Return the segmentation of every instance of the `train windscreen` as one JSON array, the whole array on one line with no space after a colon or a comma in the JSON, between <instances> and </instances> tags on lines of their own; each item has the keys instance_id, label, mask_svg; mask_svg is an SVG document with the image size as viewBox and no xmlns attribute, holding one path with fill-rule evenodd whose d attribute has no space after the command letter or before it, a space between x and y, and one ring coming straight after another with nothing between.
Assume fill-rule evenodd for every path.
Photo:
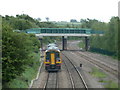
<instances>
[{"instance_id":1,"label":"train windscreen","mask_svg":"<svg viewBox=\"0 0 120 90\"><path fill-rule=\"evenodd\" d=\"M51 51L50 52L46 52L46 60L50 60L51 58L51 53L54 53L55 55L55 59L61 58L60 57L60 53L59 52Z\"/></svg>"}]
</instances>

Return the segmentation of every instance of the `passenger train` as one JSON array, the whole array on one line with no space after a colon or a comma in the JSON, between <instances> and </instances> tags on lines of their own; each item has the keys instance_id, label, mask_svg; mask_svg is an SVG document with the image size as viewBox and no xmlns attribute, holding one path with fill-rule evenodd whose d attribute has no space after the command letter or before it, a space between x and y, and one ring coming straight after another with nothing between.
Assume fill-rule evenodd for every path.
<instances>
[{"instance_id":1,"label":"passenger train","mask_svg":"<svg viewBox=\"0 0 120 90\"><path fill-rule=\"evenodd\" d=\"M46 48L44 60L45 70L50 71L59 71L61 68L62 59L61 58L61 53L59 49L56 44L52 43L48 45L47 46L47 50Z\"/></svg>"}]
</instances>

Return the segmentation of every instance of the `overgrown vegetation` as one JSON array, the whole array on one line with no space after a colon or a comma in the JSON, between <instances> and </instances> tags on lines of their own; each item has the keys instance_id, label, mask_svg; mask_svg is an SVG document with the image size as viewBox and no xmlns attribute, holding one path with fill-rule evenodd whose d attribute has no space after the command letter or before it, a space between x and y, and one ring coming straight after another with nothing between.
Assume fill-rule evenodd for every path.
<instances>
[{"instance_id":1,"label":"overgrown vegetation","mask_svg":"<svg viewBox=\"0 0 120 90\"><path fill-rule=\"evenodd\" d=\"M105 31L105 34L102 36L98 35L90 37L90 47L91 45L90 51L96 52L112 56L119 59L117 60L120 60L120 53L118 51L118 46L120 43L119 41L118 43L118 26L120 26L120 19L117 17L113 17L109 20L111 21L107 23L101 22L97 20L93 20L89 19L85 20L81 20L81 27L84 28L90 28L96 30L101 30Z\"/></svg>"},{"instance_id":2,"label":"overgrown vegetation","mask_svg":"<svg viewBox=\"0 0 120 90\"><path fill-rule=\"evenodd\" d=\"M19 33L13 32L12 31L10 27L6 25L4 25L3 28L3 33L2 31L3 36L2 37L2 73L3 77L2 78L3 87L9 87L5 84L11 81L16 78L16 77L22 75L20 74L24 73L27 67L25 66L32 67L34 66L35 59L33 54L32 56L31 53L33 53L37 54L38 52L39 46L39 42L34 35L28 35L23 33Z\"/></svg>"},{"instance_id":3,"label":"overgrown vegetation","mask_svg":"<svg viewBox=\"0 0 120 90\"><path fill-rule=\"evenodd\" d=\"M111 90L112 87L113 89L114 90L114 89L117 90L118 86L118 84L113 81L105 79L106 77L107 79L107 75L99 70L100 69L94 68L93 67L92 72L89 73L92 74L93 77L97 77L99 80L99 82L103 84L105 88L107 88ZM118 89L119 90L120 88Z\"/></svg>"},{"instance_id":4,"label":"overgrown vegetation","mask_svg":"<svg viewBox=\"0 0 120 90\"><path fill-rule=\"evenodd\" d=\"M0 90L2 89L2 17L0 15Z\"/></svg>"},{"instance_id":5,"label":"overgrown vegetation","mask_svg":"<svg viewBox=\"0 0 120 90\"><path fill-rule=\"evenodd\" d=\"M93 68L91 74L95 77L101 78L105 78L107 75L102 72L98 71L100 70L96 68Z\"/></svg>"},{"instance_id":6,"label":"overgrown vegetation","mask_svg":"<svg viewBox=\"0 0 120 90\"><path fill-rule=\"evenodd\" d=\"M85 44L82 40L78 45L81 49L84 49L85 48Z\"/></svg>"},{"instance_id":7,"label":"overgrown vegetation","mask_svg":"<svg viewBox=\"0 0 120 90\"><path fill-rule=\"evenodd\" d=\"M34 36L36 35L31 34L27 34L23 33L13 32L13 30L23 30L31 28L46 27L55 27L55 25L49 22L44 22L40 23L40 22L34 19L27 15L23 14L24 15L16 15L16 17L6 15L5 17L2 17L3 22L2 25L2 80L3 88L27 88L30 83L30 82L34 77L35 79L36 74L35 73L37 72L40 62L39 63L40 54L39 52L40 44L39 40ZM45 40L46 44L51 38L51 37L47 37ZM53 40L49 41L52 42L52 41Z\"/></svg>"},{"instance_id":8,"label":"overgrown vegetation","mask_svg":"<svg viewBox=\"0 0 120 90\"><path fill-rule=\"evenodd\" d=\"M2 22L3 20L2 27L3 27L2 30L2 73L3 77L2 78L3 88L23 88L28 87L29 83L30 85L30 80L35 77L35 74L33 73L36 73L39 65L39 53L40 43L38 39L33 34L29 34L13 32L13 30L23 30L31 28L90 28L96 30L103 30L106 32L104 36L99 36L99 35L91 37L91 44L90 42L91 49L89 50L97 52L96 48L99 49L106 50L113 53L112 55L116 57L119 56L120 59L120 52L118 52L118 43L119 45L118 38L118 28L116 27L120 26L120 21L118 17L112 17L109 23L100 22L100 21L93 19L94 20L88 19L81 19L81 20L80 24L74 25L72 24L68 25L70 24L60 26L50 22L39 22L39 20L34 19L31 17L25 14L21 14L23 15L16 15L16 17L6 15L4 18L2 15ZM44 43L48 43L60 40L62 38L60 37L44 37ZM76 40L78 39L81 40L77 37L68 37L69 40ZM82 44L81 46L83 47L84 45Z\"/></svg>"},{"instance_id":9,"label":"overgrown vegetation","mask_svg":"<svg viewBox=\"0 0 120 90\"><path fill-rule=\"evenodd\" d=\"M33 65L28 65L25 67L25 71L19 76L18 76L6 85L8 86L6 87L19 88L28 88L29 84L30 86L31 80L31 79L36 78L36 74L38 71L38 69L40 65L40 60L39 62L40 57L40 53L32 53L29 55L33 57L31 58L34 62L33 61Z\"/></svg>"}]
</instances>

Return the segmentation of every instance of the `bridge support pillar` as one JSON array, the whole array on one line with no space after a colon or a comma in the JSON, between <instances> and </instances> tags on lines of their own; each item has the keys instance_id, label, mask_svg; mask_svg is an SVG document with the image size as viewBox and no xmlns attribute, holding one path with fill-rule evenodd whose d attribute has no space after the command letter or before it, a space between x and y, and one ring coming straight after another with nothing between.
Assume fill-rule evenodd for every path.
<instances>
[{"instance_id":1,"label":"bridge support pillar","mask_svg":"<svg viewBox=\"0 0 120 90\"><path fill-rule=\"evenodd\" d=\"M89 41L88 37L85 37L85 50L88 51Z\"/></svg>"},{"instance_id":2,"label":"bridge support pillar","mask_svg":"<svg viewBox=\"0 0 120 90\"><path fill-rule=\"evenodd\" d=\"M43 37L41 37L43 36L39 37L40 43L40 48L43 49Z\"/></svg>"},{"instance_id":3,"label":"bridge support pillar","mask_svg":"<svg viewBox=\"0 0 120 90\"><path fill-rule=\"evenodd\" d=\"M63 50L67 50L67 36L62 36L62 46Z\"/></svg>"}]
</instances>

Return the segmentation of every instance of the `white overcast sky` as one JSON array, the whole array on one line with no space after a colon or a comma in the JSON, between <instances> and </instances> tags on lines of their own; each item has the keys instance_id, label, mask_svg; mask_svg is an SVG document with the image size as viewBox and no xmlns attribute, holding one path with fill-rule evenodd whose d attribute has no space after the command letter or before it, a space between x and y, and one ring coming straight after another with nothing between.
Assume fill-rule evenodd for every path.
<instances>
[{"instance_id":1,"label":"white overcast sky","mask_svg":"<svg viewBox=\"0 0 120 90\"><path fill-rule=\"evenodd\" d=\"M0 14L4 16L5 15L9 15L16 16L16 14L27 14L32 17L35 18L41 18L43 22L44 19L45 21L45 17L49 17L50 19L50 21L70 21L70 19L77 19L75 20L80 21L80 19L87 19L85 18L95 19L106 22L108 22L112 16L118 16L118 4L119 0L1 0L0 3Z\"/></svg>"}]
</instances>

